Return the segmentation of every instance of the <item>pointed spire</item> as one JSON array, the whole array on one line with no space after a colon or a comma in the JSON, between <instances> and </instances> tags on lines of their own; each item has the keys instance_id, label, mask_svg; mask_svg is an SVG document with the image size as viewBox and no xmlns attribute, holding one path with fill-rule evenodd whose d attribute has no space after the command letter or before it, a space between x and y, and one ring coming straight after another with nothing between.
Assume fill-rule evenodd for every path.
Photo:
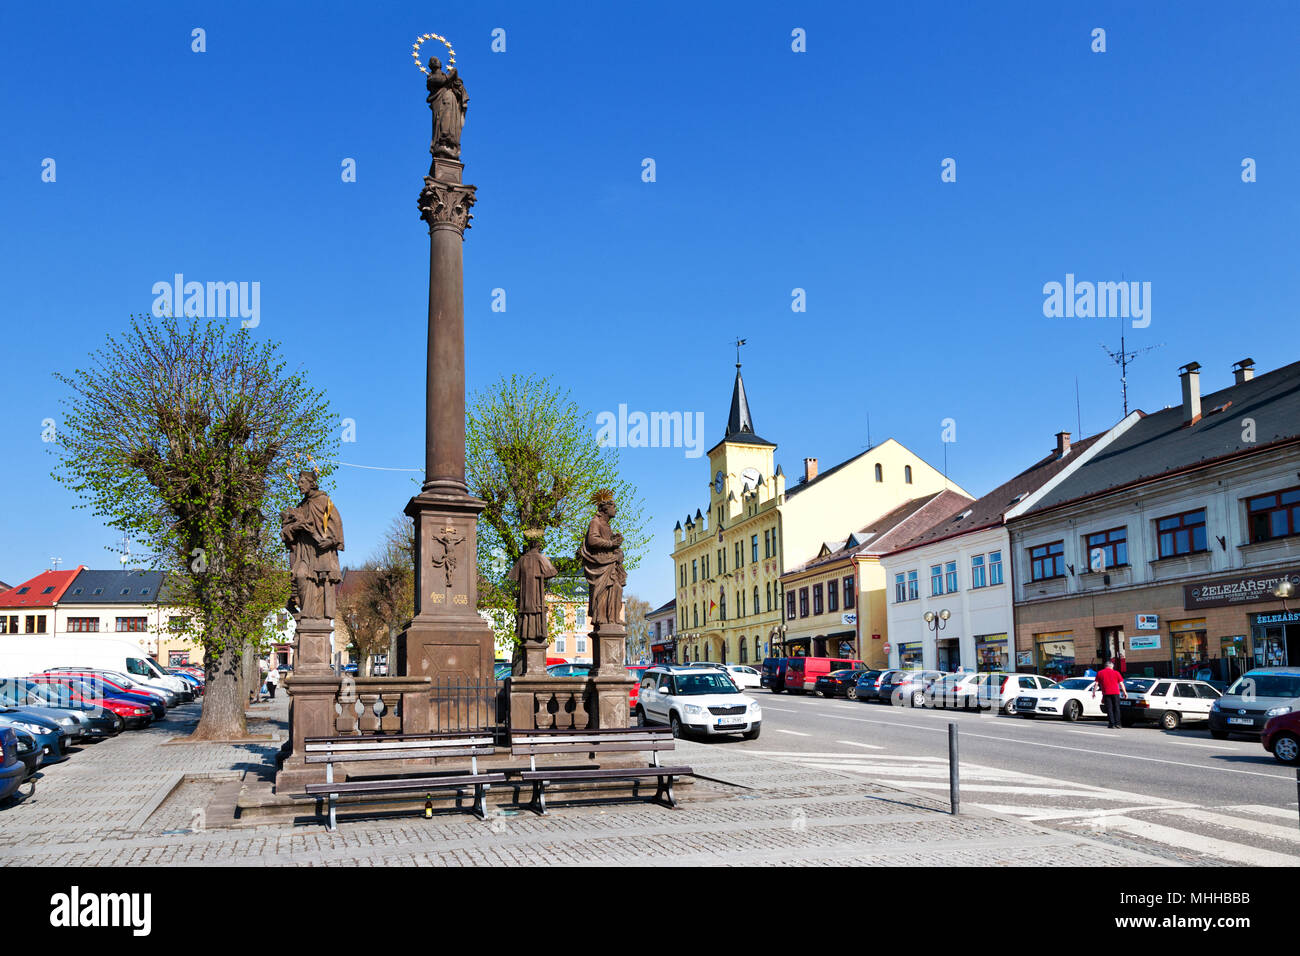
<instances>
[{"instance_id":1,"label":"pointed spire","mask_svg":"<svg viewBox=\"0 0 1300 956\"><path fill-rule=\"evenodd\" d=\"M736 374L727 429L726 439L740 433L754 433L754 428L741 373L741 366L739 361L736 365Z\"/></svg>"}]
</instances>

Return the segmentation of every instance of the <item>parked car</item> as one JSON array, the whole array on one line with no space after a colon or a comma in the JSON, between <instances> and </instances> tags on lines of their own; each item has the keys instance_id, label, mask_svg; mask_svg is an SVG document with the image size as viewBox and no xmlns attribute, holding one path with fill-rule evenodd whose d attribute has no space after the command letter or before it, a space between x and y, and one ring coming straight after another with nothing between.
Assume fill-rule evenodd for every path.
<instances>
[{"instance_id":1,"label":"parked car","mask_svg":"<svg viewBox=\"0 0 1300 956\"><path fill-rule=\"evenodd\" d=\"M66 735L63 729L56 722L34 715L25 713L17 709L0 707L0 726L10 726L26 732L35 739L39 759L38 765L61 762L67 759L64 746Z\"/></svg>"},{"instance_id":2,"label":"parked car","mask_svg":"<svg viewBox=\"0 0 1300 956\"><path fill-rule=\"evenodd\" d=\"M925 701L927 705L933 708L958 708L965 709L972 706L972 701L977 701L977 690L985 675L973 672L946 674L932 682L927 692Z\"/></svg>"},{"instance_id":3,"label":"parked car","mask_svg":"<svg viewBox=\"0 0 1300 956\"><path fill-rule=\"evenodd\" d=\"M784 689L784 678L789 658L766 658L763 662L760 669L760 686L765 687L773 693L781 693Z\"/></svg>"},{"instance_id":4,"label":"parked car","mask_svg":"<svg viewBox=\"0 0 1300 956\"><path fill-rule=\"evenodd\" d=\"M633 678L633 683L630 689L629 706L632 713L635 713L635 708L639 698L640 682L646 671L650 665L627 665L627 669L629 676Z\"/></svg>"},{"instance_id":5,"label":"parked car","mask_svg":"<svg viewBox=\"0 0 1300 956\"><path fill-rule=\"evenodd\" d=\"M0 707L44 718L54 722L62 729L66 736L66 743L73 744L82 739L88 721L82 719L82 715L68 708L54 707L48 706L43 703L34 703L28 700L28 696L13 680L0 680Z\"/></svg>"},{"instance_id":6,"label":"parked car","mask_svg":"<svg viewBox=\"0 0 1300 956\"><path fill-rule=\"evenodd\" d=\"M640 722L667 723L678 737L690 732L708 736L739 733L748 741L760 736L762 713L758 703L743 693L726 674L707 669L667 665L658 665L648 668L641 682L636 715Z\"/></svg>"},{"instance_id":7,"label":"parked car","mask_svg":"<svg viewBox=\"0 0 1300 956\"><path fill-rule=\"evenodd\" d=\"M511 676L512 670L512 662L503 660L496 660L494 663L494 679L500 681Z\"/></svg>"},{"instance_id":8,"label":"parked car","mask_svg":"<svg viewBox=\"0 0 1300 956\"><path fill-rule=\"evenodd\" d=\"M815 692L826 698L845 697L849 699L856 699L858 677L867 671L860 669L842 669L825 674L817 678L814 687Z\"/></svg>"},{"instance_id":9,"label":"parked car","mask_svg":"<svg viewBox=\"0 0 1300 956\"><path fill-rule=\"evenodd\" d=\"M1210 735L1216 739L1226 739L1231 734L1261 734L1268 719L1286 714L1300 707L1300 666L1257 668L1249 671L1230 686L1227 693L1212 704L1209 716Z\"/></svg>"},{"instance_id":10,"label":"parked car","mask_svg":"<svg viewBox=\"0 0 1300 956\"><path fill-rule=\"evenodd\" d=\"M0 802L2 802L14 793L28 776L27 767L18 755L18 738L16 732L11 727L0 727Z\"/></svg>"},{"instance_id":11,"label":"parked car","mask_svg":"<svg viewBox=\"0 0 1300 956\"><path fill-rule=\"evenodd\" d=\"M1056 681L1046 676L995 671L977 673L964 686L967 693L962 706L991 711L995 709L1008 716L1016 713L1016 699L1023 694L1033 694L1057 686Z\"/></svg>"},{"instance_id":12,"label":"parked car","mask_svg":"<svg viewBox=\"0 0 1300 956\"><path fill-rule=\"evenodd\" d=\"M1289 766L1300 766L1300 707L1283 714L1275 715L1266 722L1261 735L1261 742L1265 750L1273 754L1277 761Z\"/></svg>"},{"instance_id":13,"label":"parked car","mask_svg":"<svg viewBox=\"0 0 1300 956\"><path fill-rule=\"evenodd\" d=\"M1185 721L1208 721L1211 705L1223 695L1207 682L1197 680L1140 678L1130 678L1123 683L1128 696L1120 700L1121 723L1126 727L1139 722L1157 722L1166 730L1175 730Z\"/></svg>"},{"instance_id":14,"label":"parked car","mask_svg":"<svg viewBox=\"0 0 1300 956\"><path fill-rule=\"evenodd\" d=\"M800 693L815 689L817 679L833 671L851 669L866 670L864 662L858 660L823 657L795 657L788 660L784 677L785 691Z\"/></svg>"},{"instance_id":15,"label":"parked car","mask_svg":"<svg viewBox=\"0 0 1300 956\"><path fill-rule=\"evenodd\" d=\"M135 693L146 693L156 695L162 699L168 708L184 702L185 696L169 687L158 682L146 681L123 672L95 667L75 667L69 666L50 669L42 673L51 674L64 674L83 677L97 677L112 681L120 687Z\"/></svg>"},{"instance_id":16,"label":"parked car","mask_svg":"<svg viewBox=\"0 0 1300 956\"><path fill-rule=\"evenodd\" d=\"M0 646L0 674L28 674L53 670L103 670L130 675L139 683L165 690L180 697L193 694L189 685L178 677L167 673L135 643L105 635L91 637L62 636L57 638L45 636L24 636L23 641L12 641Z\"/></svg>"},{"instance_id":17,"label":"parked car","mask_svg":"<svg viewBox=\"0 0 1300 956\"><path fill-rule=\"evenodd\" d=\"M16 727L11 727L17 738L17 755L24 765L26 777L30 777L36 773L44 759L44 753L35 736L28 732Z\"/></svg>"},{"instance_id":18,"label":"parked car","mask_svg":"<svg viewBox=\"0 0 1300 956\"><path fill-rule=\"evenodd\" d=\"M35 696L49 705L74 709L105 718L114 718L119 721L114 734L123 730L145 725L152 722L152 712L147 706L108 696L103 697L85 696L72 687L57 683L41 683L26 677L22 684L29 696Z\"/></svg>"},{"instance_id":19,"label":"parked car","mask_svg":"<svg viewBox=\"0 0 1300 956\"><path fill-rule=\"evenodd\" d=\"M546 667L548 675L561 677L572 676L587 676L592 670L594 665L583 663L563 663Z\"/></svg>"},{"instance_id":20,"label":"parked car","mask_svg":"<svg viewBox=\"0 0 1300 956\"><path fill-rule=\"evenodd\" d=\"M113 698L148 707L154 719L162 719L166 712L166 701L159 695L149 692L140 692L130 690L110 678L87 674L69 674L57 673L32 675L31 679L37 682L58 684L74 688L83 696Z\"/></svg>"},{"instance_id":21,"label":"parked car","mask_svg":"<svg viewBox=\"0 0 1300 956\"><path fill-rule=\"evenodd\" d=\"M892 672L888 669L875 669L862 672L858 678L855 697L860 702L867 702L878 701L879 689L884 678Z\"/></svg>"},{"instance_id":22,"label":"parked car","mask_svg":"<svg viewBox=\"0 0 1300 956\"><path fill-rule=\"evenodd\" d=\"M1094 678L1083 677L1067 679L1044 689L1030 691L1022 688L1015 702L1015 710L1018 715L1031 718L1038 716L1058 717L1073 722L1085 717L1106 717L1103 707L1103 695L1099 692L1097 682Z\"/></svg>"},{"instance_id":23,"label":"parked car","mask_svg":"<svg viewBox=\"0 0 1300 956\"><path fill-rule=\"evenodd\" d=\"M750 665L738 664L723 665L725 670L731 677L734 683L743 690L755 689L761 686L761 673Z\"/></svg>"},{"instance_id":24,"label":"parked car","mask_svg":"<svg viewBox=\"0 0 1300 956\"><path fill-rule=\"evenodd\" d=\"M74 701L70 695L51 685L38 684L24 679L16 688L29 705L57 708L70 713L81 723L83 741L96 741L115 736L125 729L125 722L122 716L99 704Z\"/></svg>"},{"instance_id":25,"label":"parked car","mask_svg":"<svg viewBox=\"0 0 1300 956\"><path fill-rule=\"evenodd\" d=\"M934 681L945 676L943 671L918 669L890 671L888 677L882 681L878 691L878 698L895 706L923 707L925 703L927 691Z\"/></svg>"}]
</instances>

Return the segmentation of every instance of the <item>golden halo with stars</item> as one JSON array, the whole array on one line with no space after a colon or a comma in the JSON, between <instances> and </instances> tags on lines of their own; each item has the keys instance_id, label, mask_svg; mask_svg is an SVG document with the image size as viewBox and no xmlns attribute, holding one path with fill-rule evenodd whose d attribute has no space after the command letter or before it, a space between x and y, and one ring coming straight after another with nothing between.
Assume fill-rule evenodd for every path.
<instances>
[{"instance_id":1,"label":"golden halo with stars","mask_svg":"<svg viewBox=\"0 0 1300 956\"><path fill-rule=\"evenodd\" d=\"M418 69L425 75L429 75L429 70L420 62L420 48L426 40L436 40L446 46L449 56L447 65L448 69L455 67L455 52L451 44L445 37L432 33L426 33L417 38L412 48L412 56Z\"/></svg>"}]
</instances>

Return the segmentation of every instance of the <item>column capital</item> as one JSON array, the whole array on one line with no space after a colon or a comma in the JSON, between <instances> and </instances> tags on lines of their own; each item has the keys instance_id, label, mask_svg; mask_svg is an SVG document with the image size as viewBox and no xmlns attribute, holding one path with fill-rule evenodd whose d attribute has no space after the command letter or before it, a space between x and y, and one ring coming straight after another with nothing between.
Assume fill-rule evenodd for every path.
<instances>
[{"instance_id":1,"label":"column capital","mask_svg":"<svg viewBox=\"0 0 1300 956\"><path fill-rule=\"evenodd\" d=\"M430 234L437 228L450 228L462 234L470 227L470 221L473 217L470 210L476 201L476 186L443 181L426 175L418 201L421 218L428 223Z\"/></svg>"}]
</instances>

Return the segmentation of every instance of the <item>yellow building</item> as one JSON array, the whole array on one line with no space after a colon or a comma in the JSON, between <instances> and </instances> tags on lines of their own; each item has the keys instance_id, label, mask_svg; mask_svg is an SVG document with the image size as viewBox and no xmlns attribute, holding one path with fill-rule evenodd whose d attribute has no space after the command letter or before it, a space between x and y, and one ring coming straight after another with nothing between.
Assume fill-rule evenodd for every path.
<instances>
[{"instance_id":1,"label":"yellow building","mask_svg":"<svg viewBox=\"0 0 1300 956\"><path fill-rule=\"evenodd\" d=\"M907 501L958 487L892 438L819 474L817 458L804 458L804 478L788 489L783 469L775 464L776 445L756 435L738 363L727 429L722 441L709 450L710 496L707 509L700 509L674 528L674 563L679 659L757 663L767 656L782 655L790 594L781 588L783 570L811 560L828 540L842 539Z\"/></svg>"}]
</instances>

